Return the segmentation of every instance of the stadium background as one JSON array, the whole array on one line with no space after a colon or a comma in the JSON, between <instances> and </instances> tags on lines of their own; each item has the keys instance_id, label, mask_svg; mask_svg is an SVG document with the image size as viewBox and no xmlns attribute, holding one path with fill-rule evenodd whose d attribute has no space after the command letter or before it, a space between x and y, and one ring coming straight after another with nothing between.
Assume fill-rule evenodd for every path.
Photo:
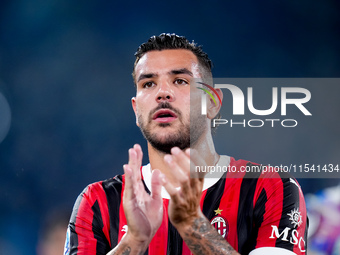
<instances>
[{"instance_id":1,"label":"stadium background","mask_svg":"<svg viewBox=\"0 0 340 255\"><path fill-rule=\"evenodd\" d=\"M164 32L175 32L201 44L214 62L213 75L219 77L340 77L340 2L336 0L318 1L264 1L181 1L161 2L121 1L11 0L3 0L0 4L0 210L0 254L30 255L35 253L39 230L44 219L53 212L64 211L70 212L77 196L87 184L110 177L122 172L122 166L127 160L127 150L135 143L141 143L146 152L145 142L136 125L130 101L135 91L131 76L135 49L150 36ZM328 92L317 109L323 117L322 121L313 122L315 126L302 129L293 136L278 137L272 132L271 137L279 140L273 141L257 135L250 141L241 136L228 143L223 153L257 162L280 162L281 158L299 160L306 158L318 158L322 151L322 161L339 161L339 98L340 86ZM311 193L340 182L336 179L300 179L304 193ZM258 144L266 144L260 150ZM325 94L321 85L319 92ZM305 143L307 136L311 144ZM280 150L273 150L276 145Z\"/></svg>"}]
</instances>

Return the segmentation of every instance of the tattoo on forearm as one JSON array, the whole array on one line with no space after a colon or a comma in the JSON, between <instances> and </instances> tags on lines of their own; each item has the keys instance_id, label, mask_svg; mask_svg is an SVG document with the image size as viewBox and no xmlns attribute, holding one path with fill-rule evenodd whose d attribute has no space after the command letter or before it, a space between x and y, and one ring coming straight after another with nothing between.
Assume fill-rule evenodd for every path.
<instances>
[{"instance_id":1,"label":"tattoo on forearm","mask_svg":"<svg viewBox=\"0 0 340 255\"><path fill-rule=\"evenodd\" d=\"M122 253L122 255L129 255L131 251L131 249L129 246L127 247L126 248Z\"/></svg>"},{"instance_id":2,"label":"tattoo on forearm","mask_svg":"<svg viewBox=\"0 0 340 255\"><path fill-rule=\"evenodd\" d=\"M117 254L125 255L129 255L131 252L131 248L128 246L123 246L121 251L120 249L113 252L112 254L110 253L112 255L117 255L115 254L119 255Z\"/></svg>"},{"instance_id":3,"label":"tattoo on forearm","mask_svg":"<svg viewBox=\"0 0 340 255\"><path fill-rule=\"evenodd\" d=\"M196 219L192 225L192 228L184 233L183 239L190 249L195 255L206 255L210 254L223 255L234 255L238 254L231 246L216 230L205 218Z\"/></svg>"}]
</instances>

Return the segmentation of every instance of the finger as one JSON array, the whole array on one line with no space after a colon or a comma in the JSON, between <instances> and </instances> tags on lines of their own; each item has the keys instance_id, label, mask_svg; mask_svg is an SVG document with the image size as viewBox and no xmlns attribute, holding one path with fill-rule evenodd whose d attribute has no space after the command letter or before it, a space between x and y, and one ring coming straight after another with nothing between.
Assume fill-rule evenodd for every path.
<instances>
[{"instance_id":1,"label":"finger","mask_svg":"<svg viewBox=\"0 0 340 255\"><path fill-rule=\"evenodd\" d=\"M174 159L179 166L183 169L185 173L189 176L190 180L190 186L193 187L198 187L202 186L203 179L204 177L204 173L201 173L197 170L201 168L196 168L196 164L200 166L204 166L205 164L203 157L200 156L196 150L190 150L190 148L185 150L185 152L183 152L177 148L173 148L171 151L174 155ZM184 186L182 187L184 188L183 192L187 192L186 188L188 187ZM199 163L194 163L197 162Z\"/></svg>"},{"instance_id":2,"label":"finger","mask_svg":"<svg viewBox=\"0 0 340 255\"><path fill-rule=\"evenodd\" d=\"M174 160L174 156L172 155L165 155L164 158L165 163L166 163L171 170L171 172L170 172L175 182L181 182L179 183L185 182L188 180L188 176L179 166ZM173 184L175 184L174 182Z\"/></svg>"},{"instance_id":3,"label":"finger","mask_svg":"<svg viewBox=\"0 0 340 255\"><path fill-rule=\"evenodd\" d=\"M191 182L188 170L184 170L180 167L178 165L173 159L173 156L171 155L167 155L164 157L166 162L171 169L172 170L171 173L176 182L177 183L170 183L174 186L179 183L180 187L180 192L176 192L181 196L182 194L186 194L186 195L190 194L191 190L190 191Z\"/></svg>"},{"instance_id":4,"label":"finger","mask_svg":"<svg viewBox=\"0 0 340 255\"><path fill-rule=\"evenodd\" d=\"M151 178L151 197L156 200L159 199L161 199L161 191L162 185L165 180L164 178L164 174L161 173L160 170L156 169L154 170L153 170Z\"/></svg>"},{"instance_id":5,"label":"finger","mask_svg":"<svg viewBox=\"0 0 340 255\"><path fill-rule=\"evenodd\" d=\"M135 197L135 193L133 189L133 188L135 185L135 178L133 177L133 173L129 165L124 164L123 167L125 175L125 182L124 197L124 201L127 201L132 199Z\"/></svg>"},{"instance_id":6,"label":"finger","mask_svg":"<svg viewBox=\"0 0 340 255\"><path fill-rule=\"evenodd\" d=\"M137 161L140 167L142 164L142 162L143 154L141 146L139 144L135 144L133 148L134 148L137 154Z\"/></svg>"},{"instance_id":7,"label":"finger","mask_svg":"<svg viewBox=\"0 0 340 255\"><path fill-rule=\"evenodd\" d=\"M176 163L182 170L186 175L189 175L190 167L190 157L177 147L175 147L171 149L171 153L173 157L173 159Z\"/></svg>"},{"instance_id":8,"label":"finger","mask_svg":"<svg viewBox=\"0 0 340 255\"><path fill-rule=\"evenodd\" d=\"M206 162L204 160L202 156L201 157L197 151L198 150L191 149L187 149L185 152L186 155L190 157L190 177L198 179L197 178L201 181L202 181L205 175L205 173L199 171L204 166L206 166Z\"/></svg>"},{"instance_id":9,"label":"finger","mask_svg":"<svg viewBox=\"0 0 340 255\"><path fill-rule=\"evenodd\" d=\"M170 183L166 177L164 177L163 184L164 187L170 196L172 201L176 204L179 203L180 199L179 193L181 192L181 188L180 187L176 187L172 184Z\"/></svg>"},{"instance_id":10,"label":"finger","mask_svg":"<svg viewBox=\"0 0 340 255\"><path fill-rule=\"evenodd\" d=\"M128 150L129 156L129 160L128 164L132 171L133 177L136 181L141 180L141 176L140 169L141 166L138 161L137 157L137 153L135 149L132 148Z\"/></svg>"}]
</instances>

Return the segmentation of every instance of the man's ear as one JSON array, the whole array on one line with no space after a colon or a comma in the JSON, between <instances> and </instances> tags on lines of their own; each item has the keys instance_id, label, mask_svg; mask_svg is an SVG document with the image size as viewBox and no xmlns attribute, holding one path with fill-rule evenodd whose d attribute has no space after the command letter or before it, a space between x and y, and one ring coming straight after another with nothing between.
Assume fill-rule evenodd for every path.
<instances>
[{"instance_id":1,"label":"man's ear","mask_svg":"<svg viewBox=\"0 0 340 255\"><path fill-rule=\"evenodd\" d=\"M214 96L215 102L214 101L211 97L207 97L209 98L208 103L207 116L210 120L211 119L215 118L218 113L219 112L222 105L221 105L220 101L215 94L213 94ZM221 89L217 88L218 89L215 89L221 100L222 103L223 101L223 93ZM216 104L214 103L216 102Z\"/></svg>"},{"instance_id":2,"label":"man's ear","mask_svg":"<svg viewBox=\"0 0 340 255\"><path fill-rule=\"evenodd\" d=\"M136 99L137 98L133 97L131 99L132 106L135 114L136 122L136 124L139 128L138 118L137 111L136 106L137 108L136 103Z\"/></svg>"}]
</instances>

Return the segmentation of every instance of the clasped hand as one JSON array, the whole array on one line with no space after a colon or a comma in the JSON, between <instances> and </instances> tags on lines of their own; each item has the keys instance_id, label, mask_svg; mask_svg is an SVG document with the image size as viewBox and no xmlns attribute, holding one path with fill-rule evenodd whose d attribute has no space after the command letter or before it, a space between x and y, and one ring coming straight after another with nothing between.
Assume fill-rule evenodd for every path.
<instances>
[{"instance_id":1,"label":"clasped hand","mask_svg":"<svg viewBox=\"0 0 340 255\"><path fill-rule=\"evenodd\" d=\"M135 145L129 151L129 163L123 166L125 174L125 188L123 200L124 206L124 210L128 225L128 229L127 233L135 240L142 243L149 243L160 226L163 218L163 200L161 196L161 190L163 185L171 197L168 209L169 218L171 222L176 228L186 224L191 224L194 219L203 216L200 207L200 201L204 179L192 170L190 174L190 167L194 168L195 165L204 165L203 159L200 159L196 151L188 149L184 152L176 147L172 148L171 154L165 155L164 160L168 168L171 169L170 176L166 177L159 169L153 169L151 177L151 194L146 193L141 177L141 169L143 153L140 145Z\"/></svg>"}]
</instances>

